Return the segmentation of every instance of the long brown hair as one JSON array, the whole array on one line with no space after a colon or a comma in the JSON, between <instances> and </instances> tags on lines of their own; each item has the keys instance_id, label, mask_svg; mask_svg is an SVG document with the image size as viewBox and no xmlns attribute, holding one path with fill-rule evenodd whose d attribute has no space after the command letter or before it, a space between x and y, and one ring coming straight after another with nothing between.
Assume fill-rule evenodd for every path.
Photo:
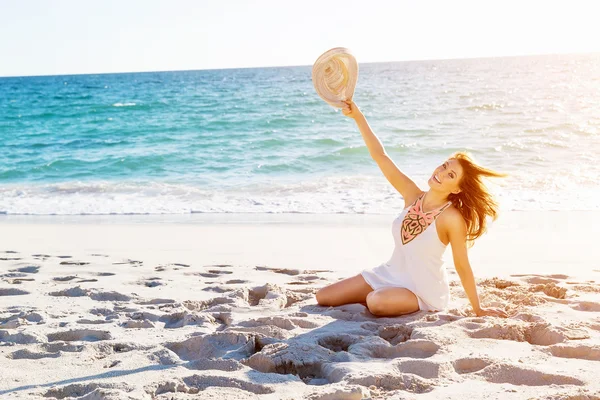
<instances>
[{"instance_id":1,"label":"long brown hair","mask_svg":"<svg viewBox=\"0 0 600 400\"><path fill-rule=\"evenodd\" d=\"M486 177L505 177L508 175L488 169L476 164L472 157L468 153L462 152L457 152L451 157L458 161L463 169L463 175L459 183L459 187L462 191L457 194L451 193L448 198L458 210L466 221L467 227L467 242L470 248L474 243L474 240L481 236L487 229L487 222L486 217L490 217L495 220L498 214L498 205L481 178Z\"/></svg>"}]
</instances>

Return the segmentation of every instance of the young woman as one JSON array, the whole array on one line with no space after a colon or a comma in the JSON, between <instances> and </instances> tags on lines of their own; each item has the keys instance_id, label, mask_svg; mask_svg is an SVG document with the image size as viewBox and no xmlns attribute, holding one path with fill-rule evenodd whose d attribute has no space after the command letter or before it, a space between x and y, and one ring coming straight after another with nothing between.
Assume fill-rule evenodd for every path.
<instances>
[{"instance_id":1,"label":"young woman","mask_svg":"<svg viewBox=\"0 0 600 400\"><path fill-rule=\"evenodd\" d=\"M480 306L475 283L466 248L486 231L486 217L497 218L497 205L482 182L481 177L500 177L504 175L479 166L465 153L457 153L437 167L428 181L429 190L425 193L395 165L370 127L364 115L353 102L347 102L342 110L345 115L355 120L372 157L390 183L404 197L405 205L403 212L393 221L392 232L395 243L395 249L389 261L375 268L363 271L358 275L340 281L320 289L316 294L317 303L324 306L337 306L349 303L363 303L375 316L397 316L419 311L442 310L447 307L450 293L442 256L448 244L452 246L454 265L476 316L491 316L508 317L503 310L496 308L484 308Z\"/></svg>"}]
</instances>

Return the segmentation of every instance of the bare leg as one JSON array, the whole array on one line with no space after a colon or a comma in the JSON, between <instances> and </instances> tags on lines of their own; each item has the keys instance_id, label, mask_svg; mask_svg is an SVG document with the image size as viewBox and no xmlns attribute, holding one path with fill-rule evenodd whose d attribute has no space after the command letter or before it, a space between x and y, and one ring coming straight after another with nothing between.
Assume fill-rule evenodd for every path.
<instances>
[{"instance_id":1,"label":"bare leg","mask_svg":"<svg viewBox=\"0 0 600 400\"><path fill-rule=\"evenodd\" d=\"M390 317L413 313L420 310L416 295L411 291L405 288L395 287L384 287L368 294L366 301L368 309L373 315L385 317Z\"/></svg>"},{"instance_id":2,"label":"bare leg","mask_svg":"<svg viewBox=\"0 0 600 400\"><path fill-rule=\"evenodd\" d=\"M362 275L358 274L359 275L344 279L320 289L316 294L316 298L319 305L326 306L337 306L352 303L363 303L365 306L367 301L367 295L374 290L367 284Z\"/></svg>"}]
</instances>

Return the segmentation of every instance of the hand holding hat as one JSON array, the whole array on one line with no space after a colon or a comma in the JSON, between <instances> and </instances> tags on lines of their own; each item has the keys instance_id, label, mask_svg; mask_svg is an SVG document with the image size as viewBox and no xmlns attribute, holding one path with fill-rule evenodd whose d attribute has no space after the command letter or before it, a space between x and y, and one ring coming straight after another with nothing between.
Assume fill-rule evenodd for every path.
<instances>
[{"instance_id":1,"label":"hand holding hat","mask_svg":"<svg viewBox=\"0 0 600 400\"><path fill-rule=\"evenodd\" d=\"M312 78L314 86L318 95L329 104L336 108L342 108L347 107L347 101L351 103L358 77L358 65L355 58L347 48L338 47L327 51L321 55L313 65L312 74Z\"/></svg>"}]
</instances>

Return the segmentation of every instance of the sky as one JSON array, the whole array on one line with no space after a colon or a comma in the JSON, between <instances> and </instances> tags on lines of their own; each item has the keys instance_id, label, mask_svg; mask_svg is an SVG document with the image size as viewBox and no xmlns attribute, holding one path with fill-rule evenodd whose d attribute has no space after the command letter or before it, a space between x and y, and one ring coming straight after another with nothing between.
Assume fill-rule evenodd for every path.
<instances>
[{"instance_id":1,"label":"sky","mask_svg":"<svg viewBox=\"0 0 600 400\"><path fill-rule=\"evenodd\" d=\"M20 76L209 69L296 65L312 65L319 55L330 48L340 46L350 48L359 63L390 61L600 52L600 25L592 6L596 1L544 1L528 0L480 1L443 0L388 1L264 0L106 0L98 1L76 0L0 0L0 76Z\"/></svg>"}]
</instances>

